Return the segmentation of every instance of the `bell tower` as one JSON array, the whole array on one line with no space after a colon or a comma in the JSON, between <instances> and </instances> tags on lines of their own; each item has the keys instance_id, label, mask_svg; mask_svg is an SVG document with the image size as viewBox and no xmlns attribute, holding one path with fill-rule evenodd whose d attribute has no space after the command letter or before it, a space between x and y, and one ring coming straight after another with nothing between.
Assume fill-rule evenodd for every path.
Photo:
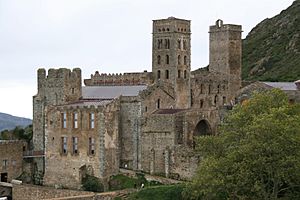
<instances>
[{"instance_id":1,"label":"bell tower","mask_svg":"<svg viewBox=\"0 0 300 200\"><path fill-rule=\"evenodd\" d=\"M218 72L229 76L229 87L232 94L233 95L240 89L241 85L241 77L242 55L242 39L241 41L242 26L238 25L230 24L223 24L223 20L218 19L215 24L216 25L210 26L209 35L210 36L209 43L210 41L209 48L209 71Z\"/></svg>"},{"instance_id":2,"label":"bell tower","mask_svg":"<svg viewBox=\"0 0 300 200\"><path fill-rule=\"evenodd\" d=\"M172 17L166 18L168 19L153 20L153 29L152 52L152 71L154 75L155 83L170 84L174 87L175 93L176 104L176 108L188 108L190 100L190 87L191 53L191 41L190 20L179 19Z\"/></svg>"}]
</instances>

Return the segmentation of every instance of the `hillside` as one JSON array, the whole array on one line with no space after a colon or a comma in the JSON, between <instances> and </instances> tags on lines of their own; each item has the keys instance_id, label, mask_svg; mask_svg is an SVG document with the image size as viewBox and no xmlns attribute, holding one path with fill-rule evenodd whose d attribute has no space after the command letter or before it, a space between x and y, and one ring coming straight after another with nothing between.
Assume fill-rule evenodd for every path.
<instances>
[{"instance_id":1,"label":"hillside","mask_svg":"<svg viewBox=\"0 0 300 200\"><path fill-rule=\"evenodd\" d=\"M11 129L16 128L14 127L18 126L24 127L32 123L32 120L30 119L19 117L18 117L3 113L0 113L0 131L2 131L6 129L10 130Z\"/></svg>"},{"instance_id":2,"label":"hillside","mask_svg":"<svg viewBox=\"0 0 300 200\"><path fill-rule=\"evenodd\" d=\"M300 79L300 0L295 0L292 5L278 15L272 18L264 20L253 29L243 41L243 63L242 76L244 80L253 80L276 81L294 81Z\"/></svg>"}]
</instances>

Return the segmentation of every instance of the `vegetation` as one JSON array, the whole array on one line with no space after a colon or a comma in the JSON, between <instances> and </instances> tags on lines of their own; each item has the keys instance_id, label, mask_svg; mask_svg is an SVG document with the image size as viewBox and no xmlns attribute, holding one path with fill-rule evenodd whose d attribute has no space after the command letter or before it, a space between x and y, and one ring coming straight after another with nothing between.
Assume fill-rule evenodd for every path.
<instances>
[{"instance_id":1,"label":"vegetation","mask_svg":"<svg viewBox=\"0 0 300 200\"><path fill-rule=\"evenodd\" d=\"M24 128L16 126L14 129L9 131L10 130L5 130L1 132L0 136L0 140L24 140L28 142L28 144L31 140L33 135L33 129L32 125L30 125Z\"/></svg>"},{"instance_id":2,"label":"vegetation","mask_svg":"<svg viewBox=\"0 0 300 200\"><path fill-rule=\"evenodd\" d=\"M86 175L86 176L82 181L82 186L85 191L99 192L103 192L104 191L104 187L100 180L96 177L90 175Z\"/></svg>"},{"instance_id":3,"label":"vegetation","mask_svg":"<svg viewBox=\"0 0 300 200\"><path fill-rule=\"evenodd\" d=\"M256 93L247 103L242 106L237 106L227 118L220 128L221 135L215 136L199 137L196 148L203 157L197 173L192 183L188 184L183 193L187 199L270 199L300 199L300 104L289 105L286 95L281 90L273 90L262 93Z\"/></svg>"},{"instance_id":4,"label":"vegetation","mask_svg":"<svg viewBox=\"0 0 300 200\"><path fill-rule=\"evenodd\" d=\"M242 78L245 80L281 81L294 81L299 79L300 75L300 38L299 34L300 26L300 1L296 0L290 7L283 11L278 15L270 19L266 19L260 23L251 31L243 42L243 54L242 58L243 62L242 73Z\"/></svg>"},{"instance_id":5,"label":"vegetation","mask_svg":"<svg viewBox=\"0 0 300 200\"><path fill-rule=\"evenodd\" d=\"M143 183L145 187L160 185L162 184L156 181L147 181L143 174L141 173L137 173L136 175L136 179L135 177L130 177L120 174L111 177L111 178L109 182L109 190L113 191L116 190L120 190L130 188L140 188Z\"/></svg>"},{"instance_id":6,"label":"vegetation","mask_svg":"<svg viewBox=\"0 0 300 200\"><path fill-rule=\"evenodd\" d=\"M154 200L152 199L159 200L181 200L182 198L182 194L181 196L184 186L182 185L162 185L164 186L149 187L141 190L135 193L133 193L127 198L130 200Z\"/></svg>"}]
</instances>

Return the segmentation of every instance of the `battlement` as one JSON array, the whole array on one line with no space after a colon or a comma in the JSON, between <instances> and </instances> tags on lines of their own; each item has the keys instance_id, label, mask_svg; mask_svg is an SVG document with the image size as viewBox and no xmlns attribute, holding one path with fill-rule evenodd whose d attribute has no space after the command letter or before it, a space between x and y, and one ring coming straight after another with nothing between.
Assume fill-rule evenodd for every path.
<instances>
[{"instance_id":1,"label":"battlement","mask_svg":"<svg viewBox=\"0 0 300 200\"><path fill-rule=\"evenodd\" d=\"M220 19L218 19L215 24L215 25L210 26L209 31L209 33L215 32L226 31L233 31L242 32L242 27L241 25L227 24L223 24L223 21Z\"/></svg>"},{"instance_id":2,"label":"battlement","mask_svg":"<svg viewBox=\"0 0 300 200\"><path fill-rule=\"evenodd\" d=\"M147 85L152 83L153 82L152 77L152 73L147 71L135 73L123 73L125 74L119 73L113 74L102 73L100 74L97 70L94 75L92 73L90 79L85 79L83 83L87 86L110 86L131 85Z\"/></svg>"},{"instance_id":3,"label":"battlement","mask_svg":"<svg viewBox=\"0 0 300 200\"><path fill-rule=\"evenodd\" d=\"M46 74L46 70L44 68L40 68L39 70L38 68L38 78L41 79L48 79L65 78L74 78L81 77L81 69L79 68L75 68L71 71L70 69L65 68L61 68L57 69L51 68L48 70L48 75Z\"/></svg>"},{"instance_id":4,"label":"battlement","mask_svg":"<svg viewBox=\"0 0 300 200\"><path fill-rule=\"evenodd\" d=\"M55 105L65 102L73 101L79 99L81 96L81 81L82 83L81 74L81 68L75 68L72 70L65 68L54 69L54 68L48 69L48 74L44 68L41 68L37 70L38 76L38 96L41 98L46 98L48 103Z\"/></svg>"}]
</instances>

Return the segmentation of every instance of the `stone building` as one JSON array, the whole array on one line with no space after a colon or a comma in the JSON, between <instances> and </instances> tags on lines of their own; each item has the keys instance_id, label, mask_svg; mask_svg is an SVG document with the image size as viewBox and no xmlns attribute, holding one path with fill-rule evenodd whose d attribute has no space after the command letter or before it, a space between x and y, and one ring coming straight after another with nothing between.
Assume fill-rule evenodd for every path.
<instances>
[{"instance_id":1,"label":"stone building","mask_svg":"<svg viewBox=\"0 0 300 200\"><path fill-rule=\"evenodd\" d=\"M209 33L210 49L210 62L207 68L191 71L191 32L190 21L172 17L153 21L152 54L152 72L116 74L101 74L97 72L88 79L84 80L85 87L81 85L81 69L49 69L47 74L45 69L38 69L38 93L33 97L34 107L33 126L34 134L33 138L35 151L45 151L45 157L35 159L36 167L43 175L44 185L55 185L73 188L79 188L83 177L87 174L91 174L105 180L118 172L120 168L132 169L179 179L189 179L195 171L199 158L194 155L194 136L214 134L221 120L224 108L229 107L241 85L241 25L223 24L222 20L218 20L215 25L210 26Z\"/></svg>"},{"instance_id":2,"label":"stone building","mask_svg":"<svg viewBox=\"0 0 300 200\"><path fill-rule=\"evenodd\" d=\"M0 140L0 182L9 182L13 179L15 179L21 175L23 171L23 151L24 151L26 147L26 143L22 141L18 140Z\"/></svg>"}]
</instances>

